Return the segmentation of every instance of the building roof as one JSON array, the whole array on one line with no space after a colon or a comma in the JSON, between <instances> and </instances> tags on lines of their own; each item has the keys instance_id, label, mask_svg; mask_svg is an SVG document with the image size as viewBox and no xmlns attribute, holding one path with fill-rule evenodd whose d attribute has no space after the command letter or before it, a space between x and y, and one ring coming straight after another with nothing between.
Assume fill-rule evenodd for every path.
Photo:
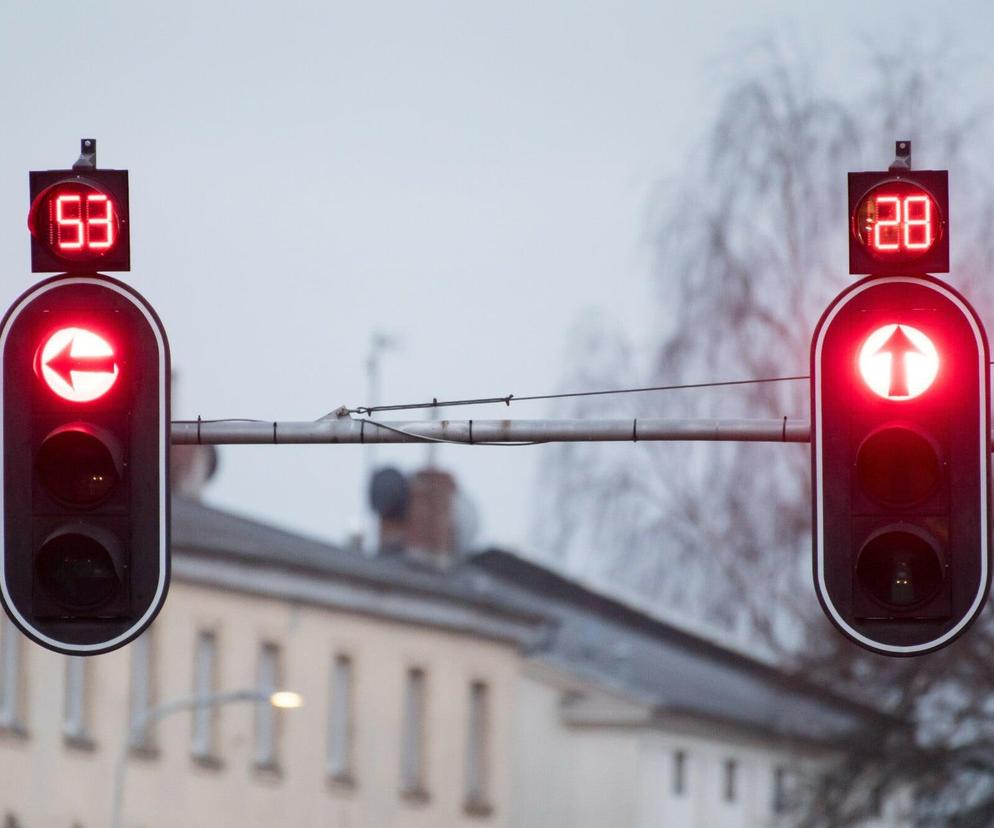
<instances>
[{"instance_id":1,"label":"building roof","mask_svg":"<svg viewBox=\"0 0 994 828\"><path fill-rule=\"evenodd\" d=\"M374 615L456 629L478 635L510 641L521 646L531 646L546 633L548 618L531 604L505 591L493 590L482 584L450 577L437 569L398 557L371 557L208 506L174 494L172 498L171 542L174 577L209 583L213 586L277 596Z\"/></svg>"},{"instance_id":2,"label":"building roof","mask_svg":"<svg viewBox=\"0 0 994 828\"><path fill-rule=\"evenodd\" d=\"M506 592L522 599L526 596L559 622L544 642L539 657L551 664L601 682L651 706L660 718L689 717L728 724L784 738L827 743L864 736L871 739L900 723L890 717L766 663L694 635L507 551L489 550L474 557L470 566L502 583Z\"/></svg>"}]
</instances>

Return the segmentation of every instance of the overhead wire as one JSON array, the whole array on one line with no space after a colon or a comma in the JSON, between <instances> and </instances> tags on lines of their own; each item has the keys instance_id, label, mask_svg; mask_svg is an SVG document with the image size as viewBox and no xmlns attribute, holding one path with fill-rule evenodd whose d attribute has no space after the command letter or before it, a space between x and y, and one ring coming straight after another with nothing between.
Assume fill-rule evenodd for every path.
<instances>
[{"instance_id":1,"label":"overhead wire","mask_svg":"<svg viewBox=\"0 0 994 828\"><path fill-rule=\"evenodd\" d=\"M349 413L367 415L380 411L394 411L502 403L509 407L512 402L518 402L635 393L735 386L754 384L806 380L810 379L809 375L794 375L788 376L666 385L617 389L519 396L512 394L490 397L439 401L436 397L429 402L402 404L362 406L347 409Z\"/></svg>"},{"instance_id":2,"label":"overhead wire","mask_svg":"<svg viewBox=\"0 0 994 828\"><path fill-rule=\"evenodd\" d=\"M500 403L509 407L512 402L519 402L679 390L740 386L769 383L808 380L809 375L792 375L786 376L676 384L640 387L518 396L511 394L499 396L451 400L439 400L435 397L429 402L369 406L343 407L325 417L344 413L365 415L359 422L368 423L373 426L407 436L417 441L464 445L519 446L536 445L534 441L508 443L453 440L422 435L373 419L369 415L375 412L431 409L460 406L494 404ZM203 424L234 422L260 423L272 421L252 418L227 418L207 419L199 416L194 420L177 420L176 423L196 423L199 428Z\"/></svg>"}]
</instances>

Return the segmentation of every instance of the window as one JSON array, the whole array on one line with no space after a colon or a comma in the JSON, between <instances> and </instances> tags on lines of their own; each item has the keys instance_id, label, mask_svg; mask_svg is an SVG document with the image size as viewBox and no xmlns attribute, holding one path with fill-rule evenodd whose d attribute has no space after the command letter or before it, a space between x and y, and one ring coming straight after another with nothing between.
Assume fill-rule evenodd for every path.
<instances>
[{"instance_id":1,"label":"window","mask_svg":"<svg viewBox=\"0 0 994 828\"><path fill-rule=\"evenodd\" d=\"M219 764L216 756L217 744L217 708L213 706L202 706L193 708L192 719L191 754L198 763L213 766ZM195 655L193 696L199 699L205 698L216 692L216 652L217 648L215 632L203 630L198 636Z\"/></svg>"},{"instance_id":2,"label":"window","mask_svg":"<svg viewBox=\"0 0 994 828\"><path fill-rule=\"evenodd\" d=\"M735 802L737 795L737 762L733 759L725 760L724 767L724 800L727 802Z\"/></svg>"},{"instance_id":3,"label":"window","mask_svg":"<svg viewBox=\"0 0 994 828\"><path fill-rule=\"evenodd\" d=\"M466 763L466 809L473 813L489 813L491 809L489 798L489 761L490 715L489 689L486 683L477 681L470 685L467 752Z\"/></svg>"},{"instance_id":4,"label":"window","mask_svg":"<svg viewBox=\"0 0 994 828\"><path fill-rule=\"evenodd\" d=\"M66 658L63 733L66 742L69 746L92 750L93 744L89 732L89 673L90 665L87 658L78 656L70 656Z\"/></svg>"},{"instance_id":5,"label":"window","mask_svg":"<svg viewBox=\"0 0 994 828\"><path fill-rule=\"evenodd\" d=\"M329 776L333 781L349 785L353 784L354 717L353 704L353 667L351 658L345 655L338 655L332 663L329 690L329 716L327 769Z\"/></svg>"},{"instance_id":6,"label":"window","mask_svg":"<svg viewBox=\"0 0 994 828\"><path fill-rule=\"evenodd\" d=\"M255 747L254 762L257 769L274 771L278 770L278 732L279 728L278 711L267 699L256 704L255 723ZM279 649L276 645L267 643L261 647L257 673L257 690L268 696L278 689L280 680L279 669Z\"/></svg>"},{"instance_id":7,"label":"window","mask_svg":"<svg viewBox=\"0 0 994 828\"><path fill-rule=\"evenodd\" d=\"M772 809L775 814L781 814L785 813L789 810L788 803L789 803L787 785L787 770L783 767L778 767L774 769L773 780L773 790Z\"/></svg>"},{"instance_id":8,"label":"window","mask_svg":"<svg viewBox=\"0 0 994 828\"><path fill-rule=\"evenodd\" d=\"M23 639L20 633L9 618L4 615L0 621L0 729L22 735L26 733L24 721L24 701L26 697L24 679L22 672Z\"/></svg>"},{"instance_id":9,"label":"window","mask_svg":"<svg viewBox=\"0 0 994 828\"><path fill-rule=\"evenodd\" d=\"M130 699L128 744L131 751L140 754L152 754L155 750L155 741L152 726L144 720L149 711L155 706L153 650L152 630L150 628L130 645Z\"/></svg>"},{"instance_id":10,"label":"window","mask_svg":"<svg viewBox=\"0 0 994 828\"><path fill-rule=\"evenodd\" d=\"M686 782L687 760L686 752L682 750L678 750L673 753L672 772L672 791L675 796L681 796L685 794L686 790Z\"/></svg>"},{"instance_id":11,"label":"window","mask_svg":"<svg viewBox=\"0 0 994 828\"><path fill-rule=\"evenodd\" d=\"M408 797L418 799L427 799L425 763L426 719L426 676L424 670L419 668L408 669L405 689L403 725L401 748L401 792Z\"/></svg>"},{"instance_id":12,"label":"window","mask_svg":"<svg viewBox=\"0 0 994 828\"><path fill-rule=\"evenodd\" d=\"M883 790L880 784L874 784L869 791L869 804L868 806L869 816L875 819L878 819L883 816L884 804Z\"/></svg>"}]
</instances>

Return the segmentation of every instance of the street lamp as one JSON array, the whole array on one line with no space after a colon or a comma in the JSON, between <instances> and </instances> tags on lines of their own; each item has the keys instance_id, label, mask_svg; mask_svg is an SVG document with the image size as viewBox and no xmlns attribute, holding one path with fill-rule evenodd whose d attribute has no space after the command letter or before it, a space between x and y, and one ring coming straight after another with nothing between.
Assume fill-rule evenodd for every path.
<instances>
[{"instance_id":1,"label":"street lamp","mask_svg":"<svg viewBox=\"0 0 994 828\"><path fill-rule=\"evenodd\" d=\"M300 708L303 704L303 699L301 695L295 691L283 690L274 692L268 696L268 700L272 706L281 709L295 709Z\"/></svg>"},{"instance_id":2,"label":"street lamp","mask_svg":"<svg viewBox=\"0 0 994 828\"><path fill-rule=\"evenodd\" d=\"M257 690L238 690L193 697L188 697L166 702L149 709L132 721L126 733L124 741L116 760L114 778L112 815L111 824L112 828L121 828L126 762L129 746L132 742L137 740L148 726L175 713L199 708L219 706L235 702L267 702L278 709L295 709L302 706L303 700L299 693L288 690L281 690L270 693Z\"/></svg>"}]
</instances>

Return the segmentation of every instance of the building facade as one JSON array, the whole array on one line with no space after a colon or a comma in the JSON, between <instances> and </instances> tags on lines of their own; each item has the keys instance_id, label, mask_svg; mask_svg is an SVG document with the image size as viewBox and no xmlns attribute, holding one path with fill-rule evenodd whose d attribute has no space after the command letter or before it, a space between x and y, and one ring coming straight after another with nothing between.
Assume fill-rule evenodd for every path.
<instances>
[{"instance_id":1,"label":"building facade","mask_svg":"<svg viewBox=\"0 0 994 828\"><path fill-rule=\"evenodd\" d=\"M445 539L453 532L446 510L453 486L434 486L430 473L410 489L431 494L432 509L410 508L424 528L392 515L390 553L371 558L208 508L193 498L176 496L173 503L173 579L165 609L141 639L120 651L89 659L64 657L31 645L5 619L0 638L0 824L5 828L110 826L115 797L120 797L124 826L334 826L338 828L505 826L540 828L775 826L781 824L792 773L801 763L818 760L831 740L873 732L877 714L678 630L504 551L458 556ZM267 694L279 688L300 692L305 706L284 712L258 700L201 707L142 725L164 703L242 689ZM901 826L900 813L882 811L877 826Z\"/></svg>"},{"instance_id":2,"label":"building facade","mask_svg":"<svg viewBox=\"0 0 994 828\"><path fill-rule=\"evenodd\" d=\"M105 826L110 824L115 762L126 751L123 805L126 826L300 826L423 826L510 825L513 715L521 652L540 632L541 620L494 601L480 602L433 573L409 573L178 499L174 500L173 581L164 610L138 643L90 660L50 653L28 642L5 620L0 648L0 813L12 826ZM162 702L223 691L293 689L305 698L302 709L281 711L263 703L235 703L173 715L134 736L128 725Z\"/></svg>"},{"instance_id":3,"label":"building facade","mask_svg":"<svg viewBox=\"0 0 994 828\"><path fill-rule=\"evenodd\" d=\"M514 752L512 823L523 828L550 826L585 828L616 824L641 828L778 828L792 824L799 786L825 762L837 758L839 745L868 745L901 723L763 663L682 630L515 555L493 549L475 556L471 564L524 602L531 600L555 620L540 649L528 655L522 666L516 717L518 745ZM864 828L881 828L908 825L906 794L877 802Z\"/></svg>"}]
</instances>

